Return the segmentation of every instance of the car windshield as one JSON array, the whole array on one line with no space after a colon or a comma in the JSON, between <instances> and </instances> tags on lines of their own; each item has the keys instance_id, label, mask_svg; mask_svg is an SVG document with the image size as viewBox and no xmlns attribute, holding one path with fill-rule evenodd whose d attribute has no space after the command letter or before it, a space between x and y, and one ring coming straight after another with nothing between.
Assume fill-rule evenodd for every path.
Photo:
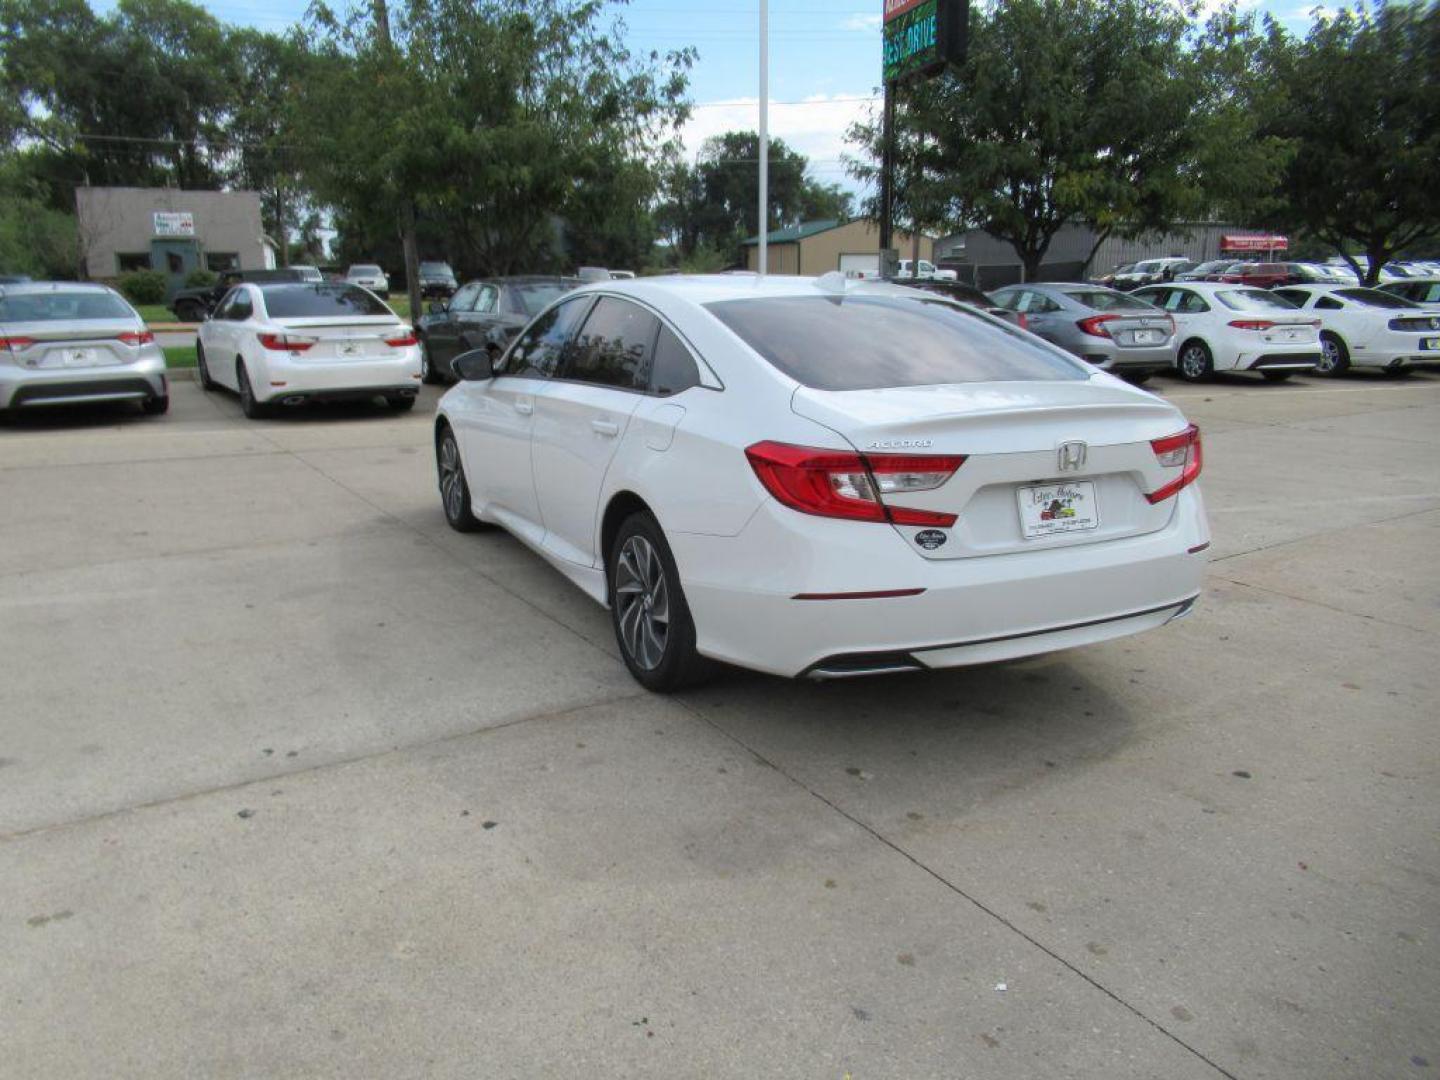
<instances>
[{"instance_id":1,"label":"car windshield","mask_svg":"<svg viewBox=\"0 0 1440 1080\"><path fill-rule=\"evenodd\" d=\"M23 293L0 296L0 323L135 319L139 317L125 301L113 293L90 290L71 289L34 293Z\"/></svg>"},{"instance_id":2,"label":"car windshield","mask_svg":"<svg viewBox=\"0 0 1440 1080\"><path fill-rule=\"evenodd\" d=\"M1118 310L1131 310L1154 311L1154 306L1128 294L1104 290L1074 290L1063 293L1068 297L1095 310L1105 311Z\"/></svg>"},{"instance_id":3,"label":"car windshield","mask_svg":"<svg viewBox=\"0 0 1440 1080\"><path fill-rule=\"evenodd\" d=\"M388 307L364 289L342 284L292 284L288 285L267 285L262 287L266 310L274 319L325 317L395 316Z\"/></svg>"},{"instance_id":4,"label":"car windshield","mask_svg":"<svg viewBox=\"0 0 1440 1080\"><path fill-rule=\"evenodd\" d=\"M1335 295L1372 307L1391 309L1411 308L1419 306L1404 298L1383 291L1363 288L1348 288L1335 290Z\"/></svg>"},{"instance_id":5,"label":"car windshield","mask_svg":"<svg viewBox=\"0 0 1440 1080\"><path fill-rule=\"evenodd\" d=\"M517 306L524 314L533 315L563 294L569 291L569 287L560 283L543 284L538 283L511 286L511 292Z\"/></svg>"},{"instance_id":6,"label":"car windshield","mask_svg":"<svg viewBox=\"0 0 1440 1080\"><path fill-rule=\"evenodd\" d=\"M965 307L938 297L858 296L783 297L718 301L705 305L713 315L776 368L807 387L835 391L999 381L1084 380L1090 372L1064 354L1036 344L1005 324L997 324Z\"/></svg>"},{"instance_id":7,"label":"car windshield","mask_svg":"<svg viewBox=\"0 0 1440 1080\"><path fill-rule=\"evenodd\" d=\"M379 276L381 272L380 267L376 265L355 265L350 268L349 274L353 276Z\"/></svg>"},{"instance_id":8,"label":"car windshield","mask_svg":"<svg viewBox=\"0 0 1440 1080\"><path fill-rule=\"evenodd\" d=\"M447 263L441 262L421 262L418 267L422 273L453 276L453 271Z\"/></svg>"},{"instance_id":9,"label":"car windshield","mask_svg":"<svg viewBox=\"0 0 1440 1080\"><path fill-rule=\"evenodd\" d=\"M1270 292L1258 289L1219 290L1214 295L1226 306L1236 311L1295 310L1294 305Z\"/></svg>"}]
</instances>

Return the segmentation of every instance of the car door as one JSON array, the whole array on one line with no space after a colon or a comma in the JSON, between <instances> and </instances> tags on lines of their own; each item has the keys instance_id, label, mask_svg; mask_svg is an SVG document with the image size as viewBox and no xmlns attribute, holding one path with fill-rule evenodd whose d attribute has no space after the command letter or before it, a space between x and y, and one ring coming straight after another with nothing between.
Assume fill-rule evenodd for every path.
<instances>
[{"instance_id":1,"label":"car door","mask_svg":"<svg viewBox=\"0 0 1440 1080\"><path fill-rule=\"evenodd\" d=\"M208 333L205 338L207 368L213 380L223 386L238 391L238 381L236 375L236 361L241 351L241 332L243 323L253 315L253 301L246 286L240 285L232 289L222 301L214 316L202 326Z\"/></svg>"},{"instance_id":2,"label":"car door","mask_svg":"<svg viewBox=\"0 0 1440 1080\"><path fill-rule=\"evenodd\" d=\"M565 357L559 376L536 391L532 457L536 491L545 528L544 547L558 557L585 566L597 565L596 520L602 484L635 410L648 391L655 343L661 324L653 313L630 300L604 295L596 301Z\"/></svg>"},{"instance_id":3,"label":"car door","mask_svg":"<svg viewBox=\"0 0 1440 1080\"><path fill-rule=\"evenodd\" d=\"M536 392L556 374L570 341L590 305L592 297L583 296L566 299L540 315L501 360L494 379L461 383L456 404L446 409L455 424L471 494L477 510L491 514L518 535L538 547L543 541L544 532L531 465L531 444Z\"/></svg>"},{"instance_id":4,"label":"car door","mask_svg":"<svg viewBox=\"0 0 1440 1080\"><path fill-rule=\"evenodd\" d=\"M460 350L458 346L459 332L459 314L473 305L481 289L481 283L468 283L454 294L442 316L427 327L427 345L430 351L430 362L439 372L453 374L451 363Z\"/></svg>"},{"instance_id":5,"label":"car door","mask_svg":"<svg viewBox=\"0 0 1440 1080\"><path fill-rule=\"evenodd\" d=\"M489 332L493 323L498 295L498 287L488 284L483 284L470 307L456 313L457 329L460 351L485 347L493 342Z\"/></svg>"}]
</instances>

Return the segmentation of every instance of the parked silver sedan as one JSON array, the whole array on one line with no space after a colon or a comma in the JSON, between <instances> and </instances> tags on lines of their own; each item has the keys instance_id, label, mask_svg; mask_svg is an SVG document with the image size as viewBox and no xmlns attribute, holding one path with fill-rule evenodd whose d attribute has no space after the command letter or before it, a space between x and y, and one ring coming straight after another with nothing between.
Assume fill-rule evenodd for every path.
<instances>
[{"instance_id":1,"label":"parked silver sedan","mask_svg":"<svg viewBox=\"0 0 1440 1080\"><path fill-rule=\"evenodd\" d=\"M169 400L164 353L138 313L115 290L96 284L42 282L0 286L0 413L43 406L112 401L135 401L151 416L167 412Z\"/></svg>"},{"instance_id":2,"label":"parked silver sedan","mask_svg":"<svg viewBox=\"0 0 1440 1080\"><path fill-rule=\"evenodd\" d=\"M1023 314L1028 330L1102 369L1120 375L1133 382L1142 382L1153 372L1173 366L1175 323L1168 314L1149 303L1119 291L1091 284L1034 283L1008 286L991 293L996 305Z\"/></svg>"}]
</instances>

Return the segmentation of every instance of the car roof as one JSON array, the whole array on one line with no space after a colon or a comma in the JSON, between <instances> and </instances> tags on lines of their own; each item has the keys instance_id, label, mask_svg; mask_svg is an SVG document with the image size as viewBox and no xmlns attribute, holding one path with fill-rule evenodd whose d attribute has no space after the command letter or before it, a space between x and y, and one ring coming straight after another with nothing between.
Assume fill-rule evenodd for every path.
<instances>
[{"instance_id":1,"label":"car roof","mask_svg":"<svg viewBox=\"0 0 1440 1080\"><path fill-rule=\"evenodd\" d=\"M1244 289L1265 292L1269 290L1260 289L1255 286L1237 282L1221 282L1185 281L1172 283L1158 283L1141 287L1135 292L1149 292L1163 289L1180 288L1207 294L1212 294L1218 291L1233 291L1237 289ZM1314 287L1312 286L1296 286L1300 287Z\"/></svg>"},{"instance_id":2,"label":"car roof","mask_svg":"<svg viewBox=\"0 0 1440 1080\"><path fill-rule=\"evenodd\" d=\"M20 295L32 295L41 293L64 292L114 293L116 291L100 283L81 282L28 281L30 282L12 283L0 285L0 293L13 296Z\"/></svg>"},{"instance_id":3,"label":"car roof","mask_svg":"<svg viewBox=\"0 0 1440 1080\"><path fill-rule=\"evenodd\" d=\"M929 300L939 295L929 291L865 279L845 279L836 271L818 278L789 275L768 275L764 277L751 272L736 272L707 275L664 275L642 278L589 283L576 290L581 294L604 292L655 301L677 300L700 306L722 301L761 298L826 297L863 295L882 296L924 295Z\"/></svg>"}]
</instances>

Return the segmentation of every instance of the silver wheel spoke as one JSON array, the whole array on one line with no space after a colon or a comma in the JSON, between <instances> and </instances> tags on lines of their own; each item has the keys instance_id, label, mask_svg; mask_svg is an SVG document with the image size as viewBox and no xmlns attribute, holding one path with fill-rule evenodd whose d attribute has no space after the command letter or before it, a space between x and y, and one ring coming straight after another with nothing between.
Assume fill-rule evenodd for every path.
<instances>
[{"instance_id":1,"label":"silver wheel spoke","mask_svg":"<svg viewBox=\"0 0 1440 1080\"><path fill-rule=\"evenodd\" d=\"M625 543L616 559L614 587L617 625L622 645L632 662L644 670L653 670L663 661L667 645L670 618L668 588L664 567L654 546L642 536L631 536Z\"/></svg>"}]
</instances>

